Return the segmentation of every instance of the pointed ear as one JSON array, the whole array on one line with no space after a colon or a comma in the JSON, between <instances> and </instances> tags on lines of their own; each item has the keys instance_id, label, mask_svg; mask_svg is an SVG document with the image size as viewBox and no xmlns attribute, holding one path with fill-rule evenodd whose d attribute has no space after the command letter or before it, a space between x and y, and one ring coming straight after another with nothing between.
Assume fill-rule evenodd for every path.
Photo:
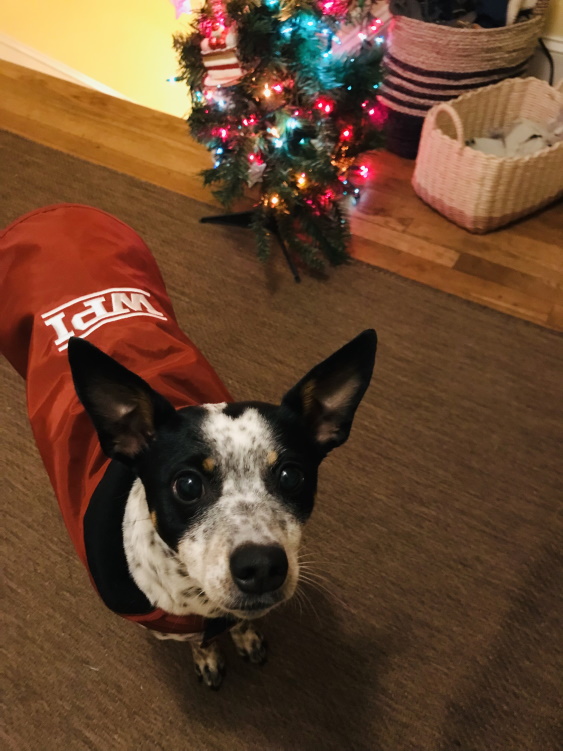
<instances>
[{"instance_id":1,"label":"pointed ear","mask_svg":"<svg viewBox=\"0 0 563 751\"><path fill-rule=\"evenodd\" d=\"M161 425L176 416L175 408L162 396L155 391L141 378L90 343L78 337L71 337L68 346L68 356L77 395L96 428L102 448L107 455L129 464L150 442Z\"/></svg>"},{"instance_id":2,"label":"pointed ear","mask_svg":"<svg viewBox=\"0 0 563 751\"><path fill-rule=\"evenodd\" d=\"M327 359L316 366L294 387L283 397L282 404L300 416L306 424L323 455L347 440L356 410L369 384L374 366L377 341L375 330L366 330Z\"/></svg>"}]
</instances>

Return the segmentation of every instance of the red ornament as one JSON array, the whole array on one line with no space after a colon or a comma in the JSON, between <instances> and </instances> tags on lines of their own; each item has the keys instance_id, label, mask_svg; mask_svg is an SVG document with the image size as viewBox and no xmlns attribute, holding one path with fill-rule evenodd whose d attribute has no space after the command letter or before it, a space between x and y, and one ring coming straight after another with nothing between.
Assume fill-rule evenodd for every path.
<instances>
[{"instance_id":1,"label":"red ornament","mask_svg":"<svg viewBox=\"0 0 563 751\"><path fill-rule=\"evenodd\" d=\"M237 55L237 37L234 25L227 29L224 23L215 21L201 43L202 60L207 72L203 85L207 88L215 88L221 86L230 86L235 84L243 74Z\"/></svg>"}]
</instances>

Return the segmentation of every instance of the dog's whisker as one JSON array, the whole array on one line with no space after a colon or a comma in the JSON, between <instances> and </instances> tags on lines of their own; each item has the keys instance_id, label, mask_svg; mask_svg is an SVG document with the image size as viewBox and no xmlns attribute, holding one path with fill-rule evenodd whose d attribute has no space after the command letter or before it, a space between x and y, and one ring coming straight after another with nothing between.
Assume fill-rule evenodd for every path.
<instances>
[{"instance_id":1,"label":"dog's whisker","mask_svg":"<svg viewBox=\"0 0 563 751\"><path fill-rule=\"evenodd\" d=\"M301 598L303 604L308 605L317 619L320 625L322 623L322 619L319 614L316 608L311 599L304 590L302 587L299 591Z\"/></svg>"},{"instance_id":2,"label":"dog's whisker","mask_svg":"<svg viewBox=\"0 0 563 751\"><path fill-rule=\"evenodd\" d=\"M302 619L304 616L304 604L306 601L303 591L301 589L297 588L292 598L284 603L283 603L282 607L297 606L299 610L299 617Z\"/></svg>"},{"instance_id":3,"label":"dog's whisker","mask_svg":"<svg viewBox=\"0 0 563 751\"><path fill-rule=\"evenodd\" d=\"M299 614L300 618L303 618L303 603L302 592L298 589L295 593L295 603L298 605L299 609Z\"/></svg>"},{"instance_id":4,"label":"dog's whisker","mask_svg":"<svg viewBox=\"0 0 563 751\"><path fill-rule=\"evenodd\" d=\"M300 576L300 580L308 584L312 587L322 590L326 592L332 596L335 596L332 588L328 586L328 583L322 580L317 579L309 574L304 575Z\"/></svg>"},{"instance_id":5,"label":"dog's whisker","mask_svg":"<svg viewBox=\"0 0 563 751\"><path fill-rule=\"evenodd\" d=\"M317 582L327 588L331 589L333 585L332 581L327 577L320 574L316 571L309 570L305 569L302 573L302 577L311 581Z\"/></svg>"},{"instance_id":6,"label":"dog's whisker","mask_svg":"<svg viewBox=\"0 0 563 751\"><path fill-rule=\"evenodd\" d=\"M311 564L316 563L315 559L309 554L305 554L300 553L298 556L298 561L301 563L307 564Z\"/></svg>"},{"instance_id":7,"label":"dog's whisker","mask_svg":"<svg viewBox=\"0 0 563 751\"><path fill-rule=\"evenodd\" d=\"M332 590L333 584L333 580L327 575L325 575L314 569L305 567L301 567L300 571L303 575L304 579L306 577L322 584Z\"/></svg>"},{"instance_id":8,"label":"dog's whisker","mask_svg":"<svg viewBox=\"0 0 563 751\"><path fill-rule=\"evenodd\" d=\"M335 593L333 581L328 573L324 573L318 570L318 564L312 557L309 551L299 550L300 581L307 585L312 589L317 591L325 595L343 609L348 610L349 606ZM308 560L304 558L307 554L309 556Z\"/></svg>"},{"instance_id":9,"label":"dog's whisker","mask_svg":"<svg viewBox=\"0 0 563 751\"><path fill-rule=\"evenodd\" d=\"M309 578L319 582L329 587L333 584L330 578L312 569L302 568L301 570L305 576Z\"/></svg>"},{"instance_id":10,"label":"dog's whisker","mask_svg":"<svg viewBox=\"0 0 563 751\"><path fill-rule=\"evenodd\" d=\"M313 590L315 590L326 596L333 601L340 607L343 609L348 610L349 608L348 604L331 589L320 582L316 580L305 577L300 577L300 581L305 585L309 586Z\"/></svg>"}]
</instances>

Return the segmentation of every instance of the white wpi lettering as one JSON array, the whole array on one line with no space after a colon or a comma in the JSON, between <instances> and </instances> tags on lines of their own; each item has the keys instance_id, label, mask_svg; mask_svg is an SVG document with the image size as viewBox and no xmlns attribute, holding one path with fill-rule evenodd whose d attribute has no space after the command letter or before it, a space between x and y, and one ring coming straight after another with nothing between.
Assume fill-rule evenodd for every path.
<instances>
[{"instance_id":1,"label":"white wpi lettering","mask_svg":"<svg viewBox=\"0 0 563 751\"><path fill-rule=\"evenodd\" d=\"M68 340L73 334L72 330L69 332L65 324L65 313L61 312L44 321L46 325L53 326L57 335L57 339L55 341L55 345L58 346Z\"/></svg>"},{"instance_id":2,"label":"white wpi lettering","mask_svg":"<svg viewBox=\"0 0 563 751\"><path fill-rule=\"evenodd\" d=\"M82 311L72 316L71 323L72 328L81 332L86 331L90 325L96 323L111 314L104 308L105 296L93 298L84 302Z\"/></svg>"},{"instance_id":3,"label":"white wpi lettering","mask_svg":"<svg viewBox=\"0 0 563 751\"><path fill-rule=\"evenodd\" d=\"M68 347L68 339L72 336L77 335L84 338L102 325L127 318L139 316L155 317L161 320L167 320L164 314L155 309L149 301L150 293L142 290L130 288L112 288L72 300L42 315L45 325L52 327L56 335L55 344L61 352Z\"/></svg>"},{"instance_id":4,"label":"white wpi lettering","mask_svg":"<svg viewBox=\"0 0 563 751\"><path fill-rule=\"evenodd\" d=\"M142 307L149 312L160 317L160 315L147 300L146 293L141 294L137 293L133 293L129 296L124 292L116 292L111 295L113 313L122 312L127 312L128 309L140 312Z\"/></svg>"}]
</instances>

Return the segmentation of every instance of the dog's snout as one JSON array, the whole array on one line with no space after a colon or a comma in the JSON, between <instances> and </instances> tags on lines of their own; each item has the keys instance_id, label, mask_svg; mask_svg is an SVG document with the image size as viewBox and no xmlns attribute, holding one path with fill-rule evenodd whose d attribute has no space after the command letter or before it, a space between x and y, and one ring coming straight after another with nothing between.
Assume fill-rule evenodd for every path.
<instances>
[{"instance_id":1,"label":"dog's snout","mask_svg":"<svg viewBox=\"0 0 563 751\"><path fill-rule=\"evenodd\" d=\"M283 548L277 545L266 546L262 545L247 544L236 549L230 557L230 568L233 579L241 591L248 594L261 594L274 591L280 588L286 580L288 569L288 561L287 556Z\"/></svg>"}]
</instances>

